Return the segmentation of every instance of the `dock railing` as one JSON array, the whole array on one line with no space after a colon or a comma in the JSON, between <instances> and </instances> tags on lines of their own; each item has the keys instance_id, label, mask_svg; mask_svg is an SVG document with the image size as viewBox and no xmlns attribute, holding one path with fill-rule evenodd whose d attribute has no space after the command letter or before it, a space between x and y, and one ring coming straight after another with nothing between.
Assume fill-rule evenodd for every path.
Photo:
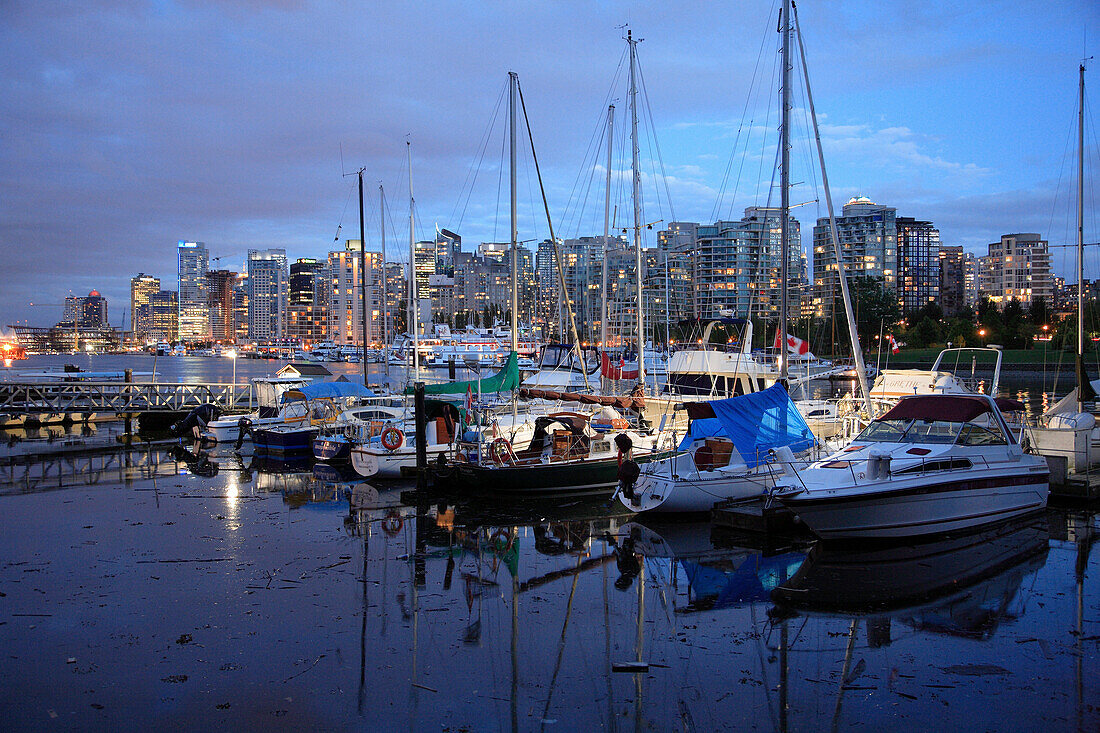
<instances>
[{"instance_id":1,"label":"dock railing","mask_svg":"<svg viewBox=\"0 0 1100 733\"><path fill-rule=\"evenodd\" d=\"M208 402L217 405L224 411L247 411L255 406L252 384L206 383L162 383L103 381L81 381L72 383L12 382L0 382L0 412L14 415L37 413L59 414L76 413L104 413L125 414L155 412L186 412Z\"/></svg>"}]
</instances>

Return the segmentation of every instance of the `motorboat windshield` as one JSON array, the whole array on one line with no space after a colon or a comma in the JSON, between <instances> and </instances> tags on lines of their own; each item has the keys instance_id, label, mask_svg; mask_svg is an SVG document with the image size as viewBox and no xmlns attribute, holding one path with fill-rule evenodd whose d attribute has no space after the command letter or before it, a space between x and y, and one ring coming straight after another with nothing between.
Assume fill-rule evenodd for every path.
<instances>
[{"instance_id":1,"label":"motorboat windshield","mask_svg":"<svg viewBox=\"0 0 1100 733\"><path fill-rule=\"evenodd\" d=\"M897 405L861 432L855 442L915 443L972 446L1005 445L1010 442L994 403L986 398L975 396L928 395L903 398Z\"/></svg>"}]
</instances>

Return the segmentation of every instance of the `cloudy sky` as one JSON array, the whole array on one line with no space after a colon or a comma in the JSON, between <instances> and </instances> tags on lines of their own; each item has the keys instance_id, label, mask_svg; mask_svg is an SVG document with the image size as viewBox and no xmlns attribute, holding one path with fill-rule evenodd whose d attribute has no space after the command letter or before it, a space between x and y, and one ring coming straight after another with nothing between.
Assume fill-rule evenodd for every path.
<instances>
[{"instance_id":1,"label":"cloudy sky","mask_svg":"<svg viewBox=\"0 0 1100 733\"><path fill-rule=\"evenodd\" d=\"M109 298L114 324L128 305L128 278L142 270L175 289L175 243L181 239L204 241L222 268L239 269L249 248L285 247L290 257L323 256L340 239L359 236L353 170L365 168L368 247L379 247L378 185L386 188L389 248L408 247L408 141L411 145L417 238L429 238L437 226L458 230L466 246L509 237L502 98L508 71L518 72L557 236L603 233L602 121L609 101L616 103L616 129L625 130L624 23L642 40L638 48L644 87L641 148L646 221L703 221L767 202L774 153L777 4L769 2L311 2L307 0L3 1L0 27L0 247L0 325L25 320L46 326L60 317L60 308L31 306L98 289ZM1077 66L1100 32L1100 6L1092 0L1056 2L807 1L799 9L835 200L861 194L938 225L943 241L978 252L1003 233L1035 230L1057 245L1071 240ZM825 210L809 164L811 149L804 140L793 144L793 201L805 233ZM524 152L520 172L520 240L547 237L530 152ZM628 148L614 143L616 224L629 226ZM1096 241L1096 194L1086 192L1086 238ZM1069 272L1073 255L1054 249L1055 270ZM804 135L806 115L799 96L792 130ZM1096 133L1091 131L1089 159L1097 160Z\"/></svg>"}]
</instances>

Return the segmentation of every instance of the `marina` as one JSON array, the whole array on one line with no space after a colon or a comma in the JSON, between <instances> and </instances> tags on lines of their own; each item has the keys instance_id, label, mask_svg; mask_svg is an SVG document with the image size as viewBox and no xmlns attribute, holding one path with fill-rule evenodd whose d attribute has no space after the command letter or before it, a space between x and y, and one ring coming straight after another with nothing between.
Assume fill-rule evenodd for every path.
<instances>
[{"instance_id":1,"label":"marina","mask_svg":"<svg viewBox=\"0 0 1100 733\"><path fill-rule=\"evenodd\" d=\"M0 292L0 712L5 730L732 731L1100 731L1100 356L1100 281L1085 277L1096 268L1095 138L1086 100L1090 7L977 7L774 3L706 7L572 4L507 8L330 4L245 8L178 3L11 13L1 173L6 285Z\"/></svg>"}]
</instances>

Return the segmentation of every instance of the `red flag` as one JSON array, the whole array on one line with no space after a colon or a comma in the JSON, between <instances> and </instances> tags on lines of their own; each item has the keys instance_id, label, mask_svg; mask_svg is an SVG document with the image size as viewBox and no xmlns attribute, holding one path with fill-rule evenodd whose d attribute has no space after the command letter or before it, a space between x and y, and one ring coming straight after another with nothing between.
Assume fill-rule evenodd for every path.
<instances>
[{"instance_id":1,"label":"red flag","mask_svg":"<svg viewBox=\"0 0 1100 733\"><path fill-rule=\"evenodd\" d=\"M793 353L800 355L806 355L809 351L808 342L788 333L787 340L787 351ZM781 337L780 332L777 328L773 348L780 349Z\"/></svg>"},{"instance_id":2,"label":"red flag","mask_svg":"<svg viewBox=\"0 0 1100 733\"><path fill-rule=\"evenodd\" d=\"M899 347L897 343L892 335L888 335L888 339L891 349L891 353L895 354L899 353Z\"/></svg>"},{"instance_id":3,"label":"red flag","mask_svg":"<svg viewBox=\"0 0 1100 733\"><path fill-rule=\"evenodd\" d=\"M472 387L468 385L465 401L465 407L466 411L470 411L474 404L472 392Z\"/></svg>"}]
</instances>

